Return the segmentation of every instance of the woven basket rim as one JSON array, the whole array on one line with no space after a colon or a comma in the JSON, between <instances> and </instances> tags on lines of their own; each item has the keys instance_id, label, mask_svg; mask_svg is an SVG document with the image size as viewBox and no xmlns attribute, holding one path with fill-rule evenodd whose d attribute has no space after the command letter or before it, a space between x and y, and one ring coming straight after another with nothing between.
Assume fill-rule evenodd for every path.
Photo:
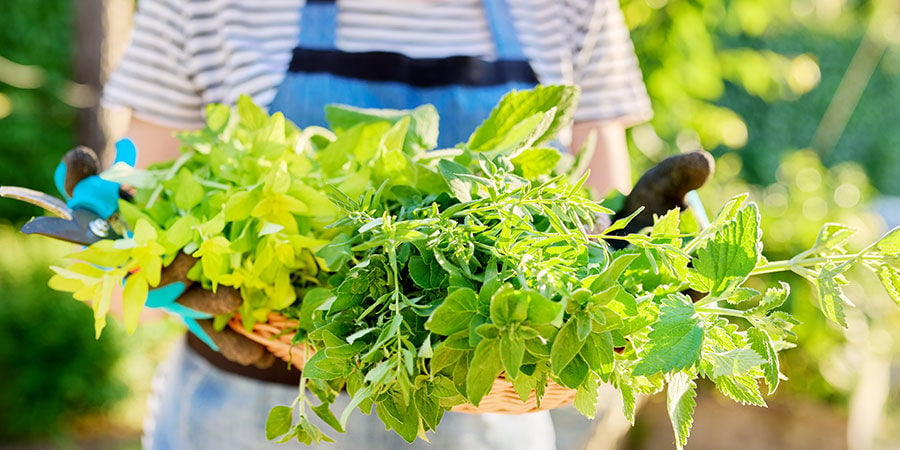
<instances>
[{"instance_id":1,"label":"woven basket rim","mask_svg":"<svg viewBox=\"0 0 900 450\"><path fill-rule=\"evenodd\" d=\"M477 407L470 403L454 406L451 411L472 414L523 414L566 406L574 401L576 390L565 387L549 380L540 404L538 406L535 391L531 392L524 403L509 381L501 374L495 381L489 393L484 396ZM284 332L288 328L297 326L298 322L274 312L268 314L267 321L257 323L251 331L246 330L238 313L228 323L229 328L262 345L277 357L292 364L297 370L302 370L304 363L312 355L303 344L296 345L291 343L294 333Z\"/></svg>"}]
</instances>

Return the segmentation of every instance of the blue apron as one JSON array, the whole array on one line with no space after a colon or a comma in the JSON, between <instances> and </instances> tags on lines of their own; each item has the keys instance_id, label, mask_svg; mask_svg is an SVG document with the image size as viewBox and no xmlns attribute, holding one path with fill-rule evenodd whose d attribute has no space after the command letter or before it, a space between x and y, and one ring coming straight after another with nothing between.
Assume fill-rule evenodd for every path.
<instances>
[{"instance_id":1,"label":"blue apron","mask_svg":"<svg viewBox=\"0 0 900 450\"><path fill-rule=\"evenodd\" d=\"M301 13L299 44L294 50L288 71L270 106L270 112L279 111L300 127L313 125L326 126L324 107L328 104L336 103L368 108L410 109L428 103L435 106L441 118L438 145L447 148L464 141L487 116L504 94L514 89L529 89L538 84L538 80L523 52L505 0L483 0L484 6L497 54L497 60L466 56L439 58L412 58L393 52L346 52L336 49L335 42L338 7L334 1L308 0Z\"/></svg>"}]
</instances>

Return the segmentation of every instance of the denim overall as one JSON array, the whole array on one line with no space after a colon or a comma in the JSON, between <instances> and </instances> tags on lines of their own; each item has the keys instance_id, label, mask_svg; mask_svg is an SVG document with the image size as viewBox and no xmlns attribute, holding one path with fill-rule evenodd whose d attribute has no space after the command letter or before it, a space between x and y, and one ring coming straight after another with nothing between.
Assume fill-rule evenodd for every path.
<instances>
[{"instance_id":1,"label":"denim overall","mask_svg":"<svg viewBox=\"0 0 900 450\"><path fill-rule=\"evenodd\" d=\"M280 111L300 127L312 125L325 126L324 105L335 103L368 108L411 109L427 103L434 105L440 114L439 147L449 147L464 141L487 116L503 95L513 89L529 89L539 83L522 50L505 0L483 0L484 7L496 49L497 60L489 61L476 57L458 56L443 58L411 58L391 52L366 52L352 53L336 50L335 43L337 7L334 1L308 1L301 13L300 37L287 73L270 107L271 112Z\"/></svg>"},{"instance_id":2,"label":"denim overall","mask_svg":"<svg viewBox=\"0 0 900 450\"><path fill-rule=\"evenodd\" d=\"M333 1L308 0L301 14L300 38L288 71L270 107L271 112L280 111L299 126L326 125L323 107L331 102L374 108L410 109L426 103L434 104L441 117L439 146L446 147L466 140L504 94L513 89L528 89L537 84L537 79L524 56L505 0L483 0L498 58L492 62L472 57L417 59L386 52L348 53L335 49L336 5ZM239 449L286 448L265 440L265 419L269 408L275 405L290 405L297 393L296 388L256 381L216 369L189 349L181 347L161 372L167 387L149 404L152 425L145 428L144 449ZM401 449L444 450L551 450L556 448L554 427L548 412L514 416L508 415L446 413L436 433L429 433L430 444L419 440L409 445L392 431L387 431L375 414L367 416L356 411L349 419L346 435L333 432L313 415L311 419L337 441L332 444L324 443L315 448L342 450L361 449L378 450ZM343 393L332 407L338 415L350 399Z\"/></svg>"}]
</instances>

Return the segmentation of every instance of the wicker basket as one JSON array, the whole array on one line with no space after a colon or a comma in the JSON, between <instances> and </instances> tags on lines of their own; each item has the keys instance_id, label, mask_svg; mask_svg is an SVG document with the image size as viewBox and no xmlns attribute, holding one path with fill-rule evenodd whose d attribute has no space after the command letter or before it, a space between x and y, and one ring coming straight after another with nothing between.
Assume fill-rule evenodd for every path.
<instances>
[{"instance_id":1,"label":"wicker basket","mask_svg":"<svg viewBox=\"0 0 900 450\"><path fill-rule=\"evenodd\" d=\"M451 411L474 414L494 413L501 414L522 414L564 406L573 402L576 391L559 385L553 381L549 381L539 408L533 391L524 403L509 382L501 376L496 379L491 390L482 400L478 408L470 404L456 405ZM236 316L229 322L229 328L264 346L276 356L291 363L297 368L302 370L307 355L302 345L291 345L292 334L284 330L296 327L297 323L278 314L268 315L268 321L264 323L257 323L252 331L248 331L243 327L240 317Z\"/></svg>"}]
</instances>

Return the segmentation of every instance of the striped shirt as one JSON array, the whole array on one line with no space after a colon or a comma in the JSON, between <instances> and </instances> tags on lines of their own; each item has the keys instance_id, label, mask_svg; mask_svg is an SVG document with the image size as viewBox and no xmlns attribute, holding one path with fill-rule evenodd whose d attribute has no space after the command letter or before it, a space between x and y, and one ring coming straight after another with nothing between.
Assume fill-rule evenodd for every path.
<instances>
[{"instance_id":1,"label":"striped shirt","mask_svg":"<svg viewBox=\"0 0 900 450\"><path fill-rule=\"evenodd\" d=\"M141 0L135 15L130 45L104 88L104 104L108 107L130 107L138 118L167 127L185 129L202 127L204 106L210 103L234 103L240 94L250 94L258 104L269 105L284 76L299 35L300 18L305 0ZM575 121L622 119L632 123L649 118L651 109L631 41L616 0L507 0L524 52L540 81L545 84L566 83L579 85L583 90ZM491 30L481 0L339 0L335 47L348 52L383 51L400 53L415 58L439 58L453 56L474 56L490 60L496 56Z\"/></svg>"}]
</instances>

